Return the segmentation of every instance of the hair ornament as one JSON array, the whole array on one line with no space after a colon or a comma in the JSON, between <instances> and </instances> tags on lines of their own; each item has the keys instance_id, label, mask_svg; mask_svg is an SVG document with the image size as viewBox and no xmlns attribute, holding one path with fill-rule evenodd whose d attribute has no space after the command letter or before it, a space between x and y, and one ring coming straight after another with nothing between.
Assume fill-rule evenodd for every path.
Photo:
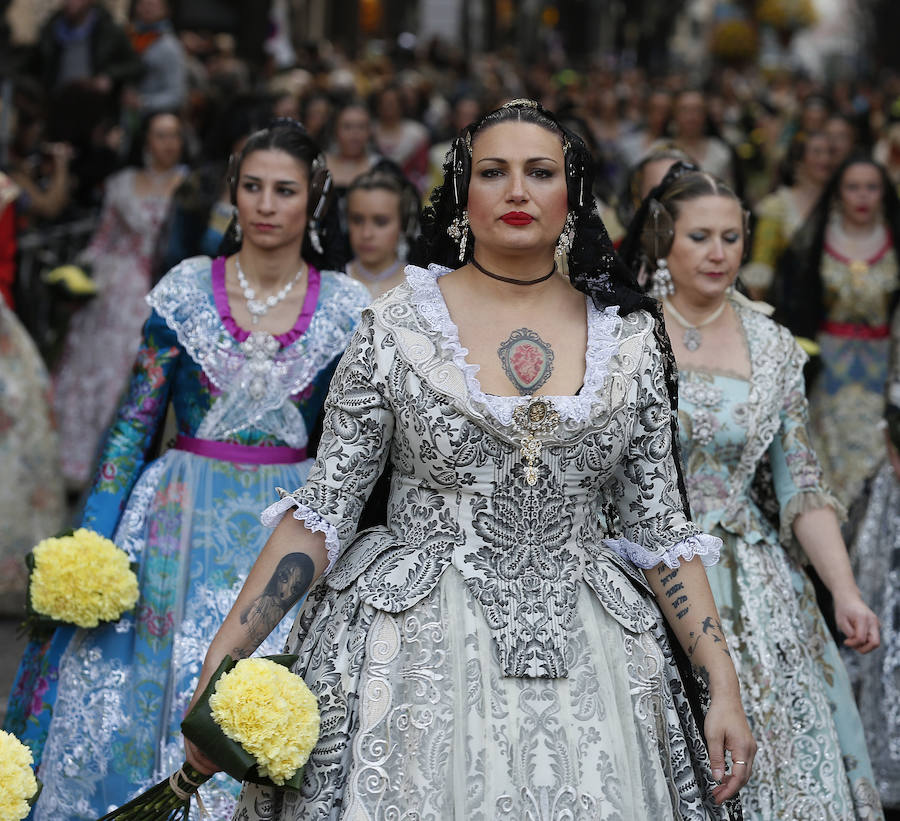
<instances>
[{"instance_id":1,"label":"hair ornament","mask_svg":"<svg viewBox=\"0 0 900 821\"><path fill-rule=\"evenodd\" d=\"M310 136L306 128L298 121L290 117L281 116L273 118L269 121L266 128L270 129L278 127L288 127L296 129L303 133L306 136Z\"/></svg>"},{"instance_id":2,"label":"hair ornament","mask_svg":"<svg viewBox=\"0 0 900 821\"><path fill-rule=\"evenodd\" d=\"M501 108L505 109L516 108L524 108L541 109L542 107L538 101L530 98L516 98L504 104Z\"/></svg>"},{"instance_id":3,"label":"hair ornament","mask_svg":"<svg viewBox=\"0 0 900 821\"><path fill-rule=\"evenodd\" d=\"M454 203L457 209L466 204L461 202L460 185L466 169L466 164L462 155L463 150L468 139L468 146L469 156L471 156L471 138L468 133L465 138L459 137L454 140L452 147L452 164L451 171L454 199Z\"/></svg>"}]
</instances>

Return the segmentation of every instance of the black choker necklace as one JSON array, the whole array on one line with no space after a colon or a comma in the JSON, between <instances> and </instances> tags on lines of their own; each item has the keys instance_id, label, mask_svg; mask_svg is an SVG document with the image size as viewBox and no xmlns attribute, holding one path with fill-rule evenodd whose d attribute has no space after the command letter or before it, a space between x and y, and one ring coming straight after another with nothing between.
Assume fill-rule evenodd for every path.
<instances>
[{"instance_id":1,"label":"black choker necklace","mask_svg":"<svg viewBox=\"0 0 900 821\"><path fill-rule=\"evenodd\" d=\"M501 276L491 272L486 269L473 258L471 262L480 272L487 276L496 280L511 284L523 286L531 285L543 282L549 279L557 271L557 267L555 261L553 267L548 274L531 280L521 280L514 278Z\"/></svg>"}]
</instances>

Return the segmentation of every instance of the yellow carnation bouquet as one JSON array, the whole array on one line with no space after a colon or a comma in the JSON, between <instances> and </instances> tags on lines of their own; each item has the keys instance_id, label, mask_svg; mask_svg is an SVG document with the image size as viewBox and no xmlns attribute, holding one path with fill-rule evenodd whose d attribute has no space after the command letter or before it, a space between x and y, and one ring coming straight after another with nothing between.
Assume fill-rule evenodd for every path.
<instances>
[{"instance_id":1,"label":"yellow carnation bouquet","mask_svg":"<svg viewBox=\"0 0 900 821\"><path fill-rule=\"evenodd\" d=\"M319 737L320 716L316 699L301 677L289 671L298 658L295 654L235 660L226 656L197 702L182 722L182 732L224 771L237 780L272 785L287 789L301 789L304 766ZM104 816L100 821L174 821L189 818L190 798L209 777L184 763L179 771L122 807Z\"/></svg>"},{"instance_id":2,"label":"yellow carnation bouquet","mask_svg":"<svg viewBox=\"0 0 900 821\"><path fill-rule=\"evenodd\" d=\"M40 785L34 774L32 752L17 738L8 732L0 731L0 821L20 821L27 816L40 791Z\"/></svg>"},{"instance_id":3,"label":"yellow carnation bouquet","mask_svg":"<svg viewBox=\"0 0 900 821\"><path fill-rule=\"evenodd\" d=\"M138 600L138 581L126 554L111 541L86 528L79 528L70 534L42 540L26 558L30 573L27 625L35 635L42 627L55 627L62 623L88 628L98 627L99 623L117 621L125 611L132 609Z\"/></svg>"}]
</instances>

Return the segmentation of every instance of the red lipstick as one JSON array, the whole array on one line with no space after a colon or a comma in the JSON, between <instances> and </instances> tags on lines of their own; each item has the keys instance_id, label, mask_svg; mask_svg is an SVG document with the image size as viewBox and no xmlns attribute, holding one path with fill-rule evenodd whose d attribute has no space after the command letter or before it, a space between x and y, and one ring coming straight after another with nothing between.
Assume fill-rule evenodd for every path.
<instances>
[{"instance_id":1,"label":"red lipstick","mask_svg":"<svg viewBox=\"0 0 900 821\"><path fill-rule=\"evenodd\" d=\"M526 212L510 211L499 218L508 225L521 226L530 224L534 218Z\"/></svg>"}]
</instances>

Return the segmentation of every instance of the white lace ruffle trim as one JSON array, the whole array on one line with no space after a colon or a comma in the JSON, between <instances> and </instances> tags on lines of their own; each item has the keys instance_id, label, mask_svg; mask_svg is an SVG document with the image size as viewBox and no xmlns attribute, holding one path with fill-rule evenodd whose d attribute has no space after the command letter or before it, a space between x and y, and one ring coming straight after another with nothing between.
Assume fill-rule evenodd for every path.
<instances>
[{"instance_id":1,"label":"white lace ruffle trim","mask_svg":"<svg viewBox=\"0 0 900 821\"><path fill-rule=\"evenodd\" d=\"M510 425L516 407L529 401L529 397L500 396L484 393L477 377L479 365L467 363L465 358L469 352L460 342L458 328L451 318L436 280L452 270L432 263L427 269L411 265L406 266L406 277L411 289L411 300L433 331L439 335L445 351L450 354L454 363L463 373L472 401L485 407L502 425ZM619 350L616 332L618 320L618 306L609 306L603 311L597 311L587 297L588 336L583 389L576 396L546 396L563 419L578 423L587 421L599 390L607 377L609 360Z\"/></svg>"},{"instance_id":2,"label":"white lace ruffle trim","mask_svg":"<svg viewBox=\"0 0 900 821\"><path fill-rule=\"evenodd\" d=\"M684 539L673 545L661 554L649 550L625 538L604 539L604 543L622 557L641 569L649 569L662 562L672 569L679 567L682 560L688 561L699 555L704 566L710 566L718 563L722 542L720 538L702 533Z\"/></svg>"},{"instance_id":3,"label":"white lace ruffle trim","mask_svg":"<svg viewBox=\"0 0 900 821\"><path fill-rule=\"evenodd\" d=\"M285 512L292 507L296 508L293 514L294 518L303 522L305 527L311 532L315 533L320 532L325 534L328 557L328 565L323 575L329 572L337 559L340 552L340 542L336 528L330 523L310 508L300 503L291 495L287 495L261 512L260 519L263 525L267 527L275 527L281 520Z\"/></svg>"}]
</instances>

